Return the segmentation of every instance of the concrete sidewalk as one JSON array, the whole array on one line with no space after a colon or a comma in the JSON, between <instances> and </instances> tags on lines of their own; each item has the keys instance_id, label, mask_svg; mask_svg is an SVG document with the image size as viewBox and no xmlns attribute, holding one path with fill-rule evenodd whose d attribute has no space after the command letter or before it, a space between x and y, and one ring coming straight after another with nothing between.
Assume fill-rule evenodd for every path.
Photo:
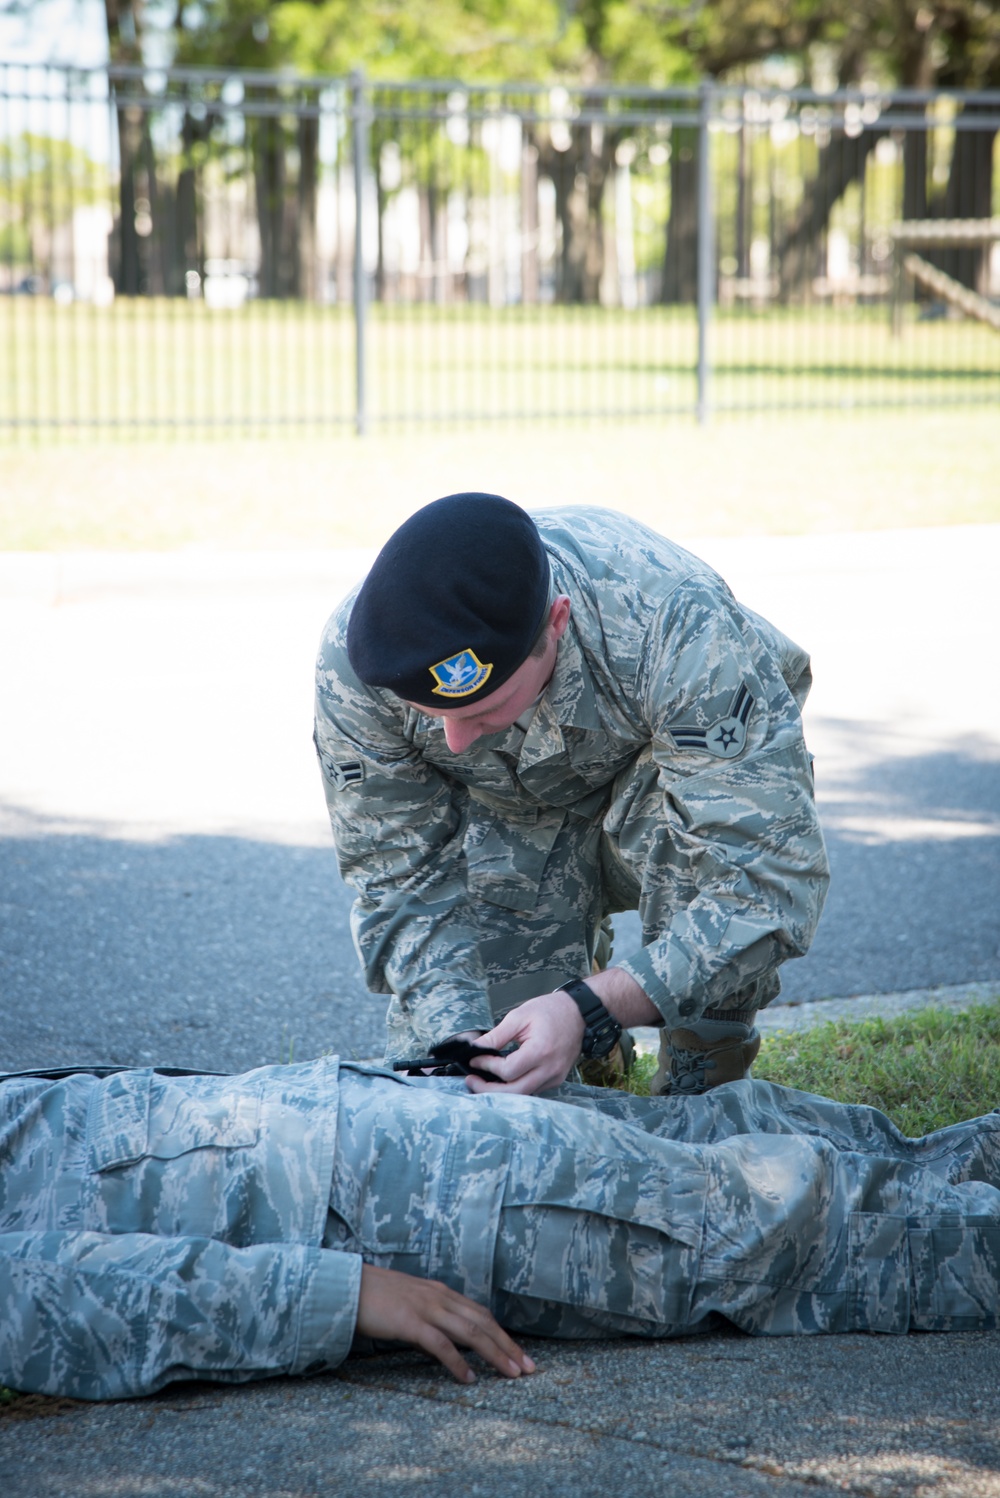
<instances>
[{"instance_id":1,"label":"concrete sidewalk","mask_svg":"<svg viewBox=\"0 0 1000 1498\"><path fill-rule=\"evenodd\" d=\"M228 1070L330 1050L365 1056L380 1050L384 1002L360 986L309 740L312 655L325 616L371 555L322 553L0 558L0 820L5 838L0 869L0 1068L106 1059L171 1062ZM0 1492L4 1498L327 1498L434 1498L446 1494L584 1498L668 1492L680 1498L805 1498L846 1492L869 1498L1000 1498L1000 1333L757 1341L730 1333L678 1343L531 1344L540 1373L511 1385L486 1373L469 1389L412 1353L350 1363L335 1376L237 1389L186 1386L148 1401L99 1408L28 1400L0 1413ZM814 951L789 969L783 996L764 1021L787 1029L825 1017L974 1001L1000 992L1000 703L992 675L1000 527L690 543L725 574L737 594L812 649L817 682L806 717L836 878ZM622 922L620 948L637 934Z\"/></svg>"},{"instance_id":2,"label":"concrete sidewalk","mask_svg":"<svg viewBox=\"0 0 1000 1498\"><path fill-rule=\"evenodd\" d=\"M679 1343L528 1343L540 1370L512 1384L484 1373L476 1385L464 1387L413 1354L351 1362L336 1376L231 1389L190 1386L144 1401L97 1407L51 1405L36 1418L0 1416L0 1460L4 1498L355 1498L450 1498L454 1494L499 1498L651 1498L812 1498L847 1493L862 1498L996 1498L1000 1491L1000 1334L764 1340L724 1333Z\"/></svg>"}]
</instances>

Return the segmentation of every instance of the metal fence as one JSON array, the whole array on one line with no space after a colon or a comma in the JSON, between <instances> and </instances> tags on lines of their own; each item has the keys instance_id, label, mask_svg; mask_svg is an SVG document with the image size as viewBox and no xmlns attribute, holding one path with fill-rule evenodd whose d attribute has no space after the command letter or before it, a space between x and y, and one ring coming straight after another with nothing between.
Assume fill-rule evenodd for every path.
<instances>
[{"instance_id":1,"label":"metal fence","mask_svg":"<svg viewBox=\"0 0 1000 1498\"><path fill-rule=\"evenodd\" d=\"M672 90L382 83L198 70L31 68L0 63L0 428L10 433L371 428L395 422L627 417L791 408L988 402L1000 399L1000 95L704 87Z\"/></svg>"}]
</instances>

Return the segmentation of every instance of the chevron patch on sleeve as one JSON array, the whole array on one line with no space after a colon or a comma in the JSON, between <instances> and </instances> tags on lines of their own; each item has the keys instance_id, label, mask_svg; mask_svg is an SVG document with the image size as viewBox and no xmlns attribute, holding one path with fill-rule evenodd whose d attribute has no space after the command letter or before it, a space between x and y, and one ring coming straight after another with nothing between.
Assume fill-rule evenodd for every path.
<instances>
[{"instance_id":1,"label":"chevron patch on sleeve","mask_svg":"<svg viewBox=\"0 0 1000 1498\"><path fill-rule=\"evenodd\" d=\"M670 738L677 749L707 752L719 758L732 759L738 756L746 745L747 727L755 700L746 685L742 684L737 691L732 702L729 715L708 726L686 725L676 725L669 729Z\"/></svg>"},{"instance_id":2,"label":"chevron patch on sleeve","mask_svg":"<svg viewBox=\"0 0 1000 1498\"><path fill-rule=\"evenodd\" d=\"M328 762L328 771L333 782L337 789L342 791L353 785L361 783L365 777L364 764L358 760L341 763Z\"/></svg>"}]
</instances>

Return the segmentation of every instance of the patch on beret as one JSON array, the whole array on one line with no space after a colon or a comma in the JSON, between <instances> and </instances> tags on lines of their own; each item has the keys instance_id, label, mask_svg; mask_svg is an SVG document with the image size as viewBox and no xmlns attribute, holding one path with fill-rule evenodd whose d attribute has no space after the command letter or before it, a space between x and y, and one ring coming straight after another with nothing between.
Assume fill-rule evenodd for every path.
<instances>
[{"instance_id":1,"label":"patch on beret","mask_svg":"<svg viewBox=\"0 0 1000 1498\"><path fill-rule=\"evenodd\" d=\"M473 650L467 649L429 669L437 684L433 689L435 695L450 697L465 697L471 695L485 685L493 670L493 664L480 662Z\"/></svg>"},{"instance_id":2,"label":"patch on beret","mask_svg":"<svg viewBox=\"0 0 1000 1498\"><path fill-rule=\"evenodd\" d=\"M392 535L376 559L355 600L347 630L347 648L353 671L368 685L388 688L405 700L437 708L474 701L495 691L525 662L538 636L549 602L549 563L537 527L524 510L500 496L463 492L440 499L420 509Z\"/></svg>"}]
</instances>

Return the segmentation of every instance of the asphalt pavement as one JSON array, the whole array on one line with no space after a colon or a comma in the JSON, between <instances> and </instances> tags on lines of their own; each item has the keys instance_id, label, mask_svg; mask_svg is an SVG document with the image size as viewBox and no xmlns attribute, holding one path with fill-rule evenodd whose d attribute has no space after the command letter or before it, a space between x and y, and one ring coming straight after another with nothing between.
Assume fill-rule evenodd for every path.
<instances>
[{"instance_id":1,"label":"asphalt pavement","mask_svg":"<svg viewBox=\"0 0 1000 1498\"><path fill-rule=\"evenodd\" d=\"M379 1053L384 1000L362 990L310 741L312 659L325 616L367 564L367 553L192 554L0 557L0 1070L98 1059L235 1069L333 1051L358 1058ZM149 1494L368 1494L645 1492L650 1482L681 1495L815 1494L817 1488L869 1495L1000 1496L1000 1333L962 1336L759 1342L733 1335L681 1343L533 1345L541 1373L513 1386L486 1375L469 1391L412 1354L357 1361L328 1378L234 1390L189 1386L139 1404L94 1408L31 1400L0 1416L0 1491L12 1498ZM780 1022L936 1001L959 1003L1000 991L1000 695L997 691L995 605L1000 526L828 536L690 541L748 602L812 650L816 683L805 717L835 878L819 935L807 958L787 965ZM638 940L633 921L619 921L619 951Z\"/></svg>"}]
</instances>

